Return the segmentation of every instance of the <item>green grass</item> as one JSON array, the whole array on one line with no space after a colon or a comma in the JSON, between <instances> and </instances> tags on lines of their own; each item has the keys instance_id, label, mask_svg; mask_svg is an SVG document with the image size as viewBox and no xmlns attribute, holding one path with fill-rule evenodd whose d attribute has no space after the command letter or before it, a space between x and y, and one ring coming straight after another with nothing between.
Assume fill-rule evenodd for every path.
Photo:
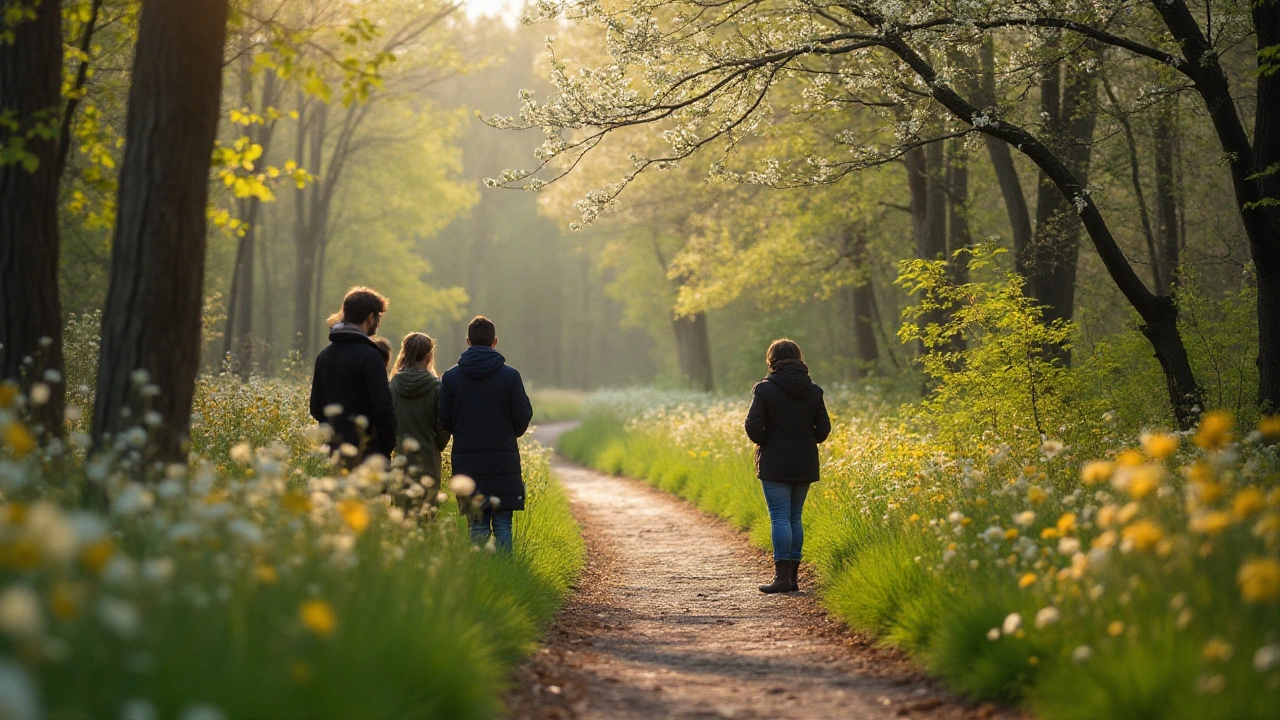
<instances>
[{"instance_id":1,"label":"green grass","mask_svg":"<svg viewBox=\"0 0 1280 720\"><path fill-rule=\"evenodd\" d=\"M533 387L529 392L534 411L534 423L545 423L581 419L583 410L583 404L587 396L584 391L561 388L547 388Z\"/></svg>"},{"instance_id":2,"label":"green grass","mask_svg":"<svg viewBox=\"0 0 1280 720\"><path fill-rule=\"evenodd\" d=\"M36 451L20 457L0 439L0 479L8 490L0 515L0 670L7 684L0 694L0 717L14 717L14 693L31 693L48 718L119 718L126 707L149 707L156 717L175 717L204 704L226 717L493 718L502 711L502 692L515 665L533 649L542 630L569 591L584 562L584 545L564 492L551 475L546 452L533 443L522 446L529 509L516 514L515 551L511 556L473 549L451 499L430 519L404 518L385 501L383 482L400 483L397 469L313 477L314 458L298 458L304 421L251 404L277 402L250 393L217 394L230 379L203 384L197 445L222 454L196 459L190 471L161 484L137 485L125 469L106 480L114 512L97 517L70 504L86 481L86 469ZM262 418L251 430L274 444L254 449L251 459L230 460L247 417ZM0 406L0 429L14 427L15 417ZM24 486L13 485L14 472L23 472ZM35 616L14 609L35 607Z\"/></svg>"},{"instance_id":3,"label":"green grass","mask_svg":"<svg viewBox=\"0 0 1280 720\"><path fill-rule=\"evenodd\" d=\"M1039 456L1040 448L1002 450L961 472L965 457L985 458L994 441L973 439L972 455L956 457L894 417L842 419L851 410L837 398L832 403L839 427L823 450L824 480L812 488L805 513L807 563L817 572L823 602L836 617L910 653L954 689L970 697L1022 704L1043 718L1263 718L1280 716L1280 664L1254 669L1255 654L1280 645L1280 598L1248 602L1237 585L1237 573L1247 559L1273 557L1280 535L1256 518L1276 518L1280 492L1271 492L1270 508L1234 517L1230 493L1216 504L1227 507L1228 528L1208 537L1192 529L1181 482L1200 450L1172 459L1162 482L1170 491L1140 499L1134 522L1146 519L1160 527L1166 544L1144 550L1113 549L1075 575L1070 568L1104 532L1097 511L1130 503L1124 492L1105 486L1080 487L1079 463L1126 447L1115 432L1094 431L1094 447L1084 446L1091 432L1080 431L1080 460ZM653 391L632 391L588 402L587 421L561 438L559 450L578 461L611 473L641 478L727 520L764 550L770 545L765 505L740 424L745 407L721 401L669 402ZM1238 463L1219 472L1219 483L1233 483L1241 497L1261 477L1263 493L1276 488L1277 447L1242 444L1224 460ZM1080 541L1081 551L1058 553L1057 528L1070 512L1075 521L1067 536ZM1012 613L1021 614L1021 627L1011 634L995 633ZM1033 506L1036 519L1027 527L1010 519ZM1037 612L1056 609L1059 620L1036 626ZM982 533L997 527L1000 539L985 540Z\"/></svg>"}]
</instances>

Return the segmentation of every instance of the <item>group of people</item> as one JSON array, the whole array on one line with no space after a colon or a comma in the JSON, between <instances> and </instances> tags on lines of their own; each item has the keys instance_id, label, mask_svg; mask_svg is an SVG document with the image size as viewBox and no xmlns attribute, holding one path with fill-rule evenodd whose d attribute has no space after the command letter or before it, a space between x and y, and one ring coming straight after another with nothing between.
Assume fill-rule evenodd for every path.
<instances>
[{"instance_id":1,"label":"group of people","mask_svg":"<svg viewBox=\"0 0 1280 720\"><path fill-rule=\"evenodd\" d=\"M316 357L310 407L313 418L332 427L333 446L347 463L356 464L367 455L404 455L410 473L440 479L442 454L452 436L452 467L455 475L468 475L474 482L473 492L459 491L459 504L469 519L472 542L483 544L492 537L498 549L511 551L513 512L526 506L517 439L525 433L532 419L532 407L520 375L496 350L498 342L494 322L479 315L467 327L467 348L455 366L438 378L435 371L435 340L419 331L404 336L389 382L391 344L375 334L389 304L384 296L361 286L346 293L341 312L330 317L330 345ZM756 446L755 461L770 519L776 573L771 583L758 587L764 593L796 592L803 542L802 511L811 484L819 480L818 447L832 431L822 388L813 382L797 342L779 338L766 350L767 376L754 386L745 424L746 435Z\"/></svg>"},{"instance_id":2,"label":"group of people","mask_svg":"<svg viewBox=\"0 0 1280 720\"><path fill-rule=\"evenodd\" d=\"M371 456L403 456L410 476L441 479L442 453L452 439L451 465L455 476L468 476L475 484L455 485L459 507L469 519L472 542L485 545L491 537L499 551L512 550L514 512L525 508L525 494L517 439L527 431L534 412L519 372L496 350L498 339L493 321L477 315L467 327L467 347L455 366L438 377L435 370L435 340L423 332L408 333L403 339L390 379L391 344L376 334L388 306L387 298L368 288L354 287L344 296L341 311L330 317L329 345L316 357L310 401L310 416L331 428L331 444L341 461L352 467Z\"/></svg>"}]
</instances>

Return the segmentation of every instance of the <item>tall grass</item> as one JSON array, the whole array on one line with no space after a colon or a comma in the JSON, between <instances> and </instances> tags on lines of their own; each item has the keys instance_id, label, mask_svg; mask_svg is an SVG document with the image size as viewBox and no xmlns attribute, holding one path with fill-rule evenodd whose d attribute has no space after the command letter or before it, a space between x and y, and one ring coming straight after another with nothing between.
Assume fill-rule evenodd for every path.
<instances>
[{"instance_id":1,"label":"tall grass","mask_svg":"<svg viewBox=\"0 0 1280 720\"><path fill-rule=\"evenodd\" d=\"M1212 414L1192 433L1146 432L1136 439L1110 417L1074 428L1070 446L1053 439L1009 442L989 433L958 442L955 434L933 434L910 408L895 409L848 390L829 394L837 428L822 450L823 476L805 509L806 559L820 579L822 599L836 617L910 651L951 686L974 697L1024 703L1046 718L1125 717L1212 718L1276 717L1280 710L1280 419L1266 419L1255 429L1234 430L1226 414ZM752 449L741 429L746 403L700 398L689 404L652 390L605 394L588 402L586 423L560 440L565 454L608 472L640 477L725 518L767 549L769 537L764 499L752 465Z\"/></svg>"},{"instance_id":2,"label":"tall grass","mask_svg":"<svg viewBox=\"0 0 1280 720\"><path fill-rule=\"evenodd\" d=\"M313 430L301 410L306 388L286 381L209 379L200 382L192 463L153 470L155 482L139 482L148 441L145 429L122 434L112 462L82 461L84 438L73 434L70 445L36 445L22 423L19 408L29 401L8 385L0 391L0 717L262 718L269 717L488 718L501 712L501 690L514 664L533 648L541 628L556 610L584 561L583 543L563 492L550 475L546 452L533 444L522 445L529 510L516 514L516 553L508 556L470 547L464 523L437 482L408 483L400 466L369 463L351 472L333 472L308 438ZM425 498L421 510L405 513L389 501L400 492ZM79 507L80 497L109 495L109 512Z\"/></svg>"}]
</instances>

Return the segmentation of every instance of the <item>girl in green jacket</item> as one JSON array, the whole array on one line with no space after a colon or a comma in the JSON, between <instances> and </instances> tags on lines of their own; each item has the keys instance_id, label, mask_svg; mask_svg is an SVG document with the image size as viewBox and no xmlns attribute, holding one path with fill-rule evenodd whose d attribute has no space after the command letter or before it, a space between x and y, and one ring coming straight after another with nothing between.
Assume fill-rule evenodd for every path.
<instances>
[{"instance_id":1,"label":"girl in green jacket","mask_svg":"<svg viewBox=\"0 0 1280 720\"><path fill-rule=\"evenodd\" d=\"M441 455L451 436L439 425L439 402L441 383L434 370L435 341L425 333L414 332L404 336L390 385L398 430L397 454L407 458L406 473L428 488L438 486L441 471Z\"/></svg>"}]
</instances>

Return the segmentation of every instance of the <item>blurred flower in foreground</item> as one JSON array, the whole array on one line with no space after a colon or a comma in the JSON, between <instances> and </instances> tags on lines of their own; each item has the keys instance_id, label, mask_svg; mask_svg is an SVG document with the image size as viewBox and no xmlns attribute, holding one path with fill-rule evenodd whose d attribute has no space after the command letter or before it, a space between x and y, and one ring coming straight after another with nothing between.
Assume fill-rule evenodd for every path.
<instances>
[{"instance_id":1,"label":"blurred flower in foreground","mask_svg":"<svg viewBox=\"0 0 1280 720\"><path fill-rule=\"evenodd\" d=\"M314 634L320 637L330 637L336 628L337 619L332 607L328 602L321 600L309 600L300 607L300 619L303 625Z\"/></svg>"},{"instance_id":2,"label":"blurred flower in foreground","mask_svg":"<svg viewBox=\"0 0 1280 720\"><path fill-rule=\"evenodd\" d=\"M1255 603L1276 601L1280 596L1280 561L1273 558L1257 558L1248 560L1242 564L1237 576L1242 596L1246 601Z\"/></svg>"},{"instance_id":3,"label":"blurred flower in foreground","mask_svg":"<svg viewBox=\"0 0 1280 720\"><path fill-rule=\"evenodd\" d=\"M1231 440L1231 431L1234 425L1234 421L1230 414L1222 411L1213 411L1204 416L1194 438L1194 442L1197 446L1207 450L1216 450L1220 448Z\"/></svg>"}]
</instances>

